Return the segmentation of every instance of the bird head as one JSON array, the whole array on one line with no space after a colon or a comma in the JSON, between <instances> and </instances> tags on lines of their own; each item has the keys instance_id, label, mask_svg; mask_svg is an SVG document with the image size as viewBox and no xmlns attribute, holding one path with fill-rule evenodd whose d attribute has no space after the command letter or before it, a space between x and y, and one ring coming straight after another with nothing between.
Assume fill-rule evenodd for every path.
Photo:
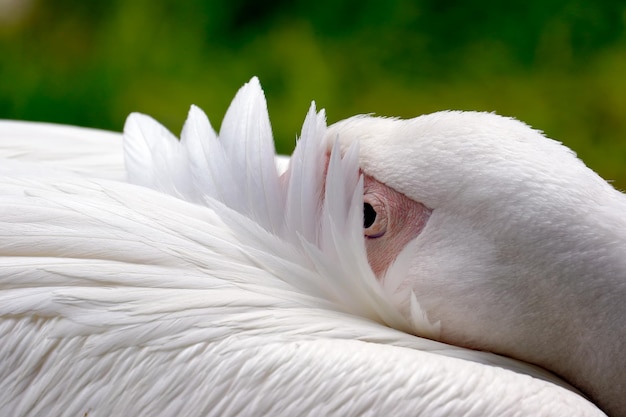
<instances>
[{"instance_id":1,"label":"bird head","mask_svg":"<svg viewBox=\"0 0 626 417\"><path fill-rule=\"evenodd\" d=\"M370 264L381 282L402 280L401 288L411 288L430 319L441 323L441 340L454 344L493 351L533 362L542 362L529 353L544 348L528 344L545 344L542 333L551 332L550 326L570 326L569 313L579 307L575 305L587 285L576 283L589 277L588 256L608 245L613 238L600 219L611 213L606 208L624 197L581 162L571 150L519 121L489 113L446 111L406 120L365 116L356 116L330 126L325 137L329 149L336 141L343 149L358 141L360 167L364 177L364 233ZM410 252L411 264L405 277L390 277L388 267L402 250ZM537 326L535 319L543 319L545 327ZM375 225L381 226L373 232L367 229ZM555 303L555 293L563 296ZM529 341L529 333L536 336Z\"/></svg>"}]
</instances>

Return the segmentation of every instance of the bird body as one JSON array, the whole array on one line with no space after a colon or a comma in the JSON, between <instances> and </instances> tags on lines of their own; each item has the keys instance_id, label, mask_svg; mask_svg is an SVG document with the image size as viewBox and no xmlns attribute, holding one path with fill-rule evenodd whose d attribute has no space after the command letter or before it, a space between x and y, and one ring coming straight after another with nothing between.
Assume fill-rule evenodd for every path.
<instances>
[{"instance_id":1,"label":"bird body","mask_svg":"<svg viewBox=\"0 0 626 417\"><path fill-rule=\"evenodd\" d=\"M146 416L349 415L496 416L543 415L602 416L602 412L556 377L536 367L493 354L452 346L408 333L434 336L439 331L408 291L390 292L379 284L368 265L362 230L363 187L359 178L358 149L347 147L343 156L333 151L326 166L324 113L309 112L297 148L284 175L279 178L263 94L255 78L236 95L217 137L206 117L197 107L191 110L180 142L154 121L140 114L129 117L124 134L124 167L120 163L120 136L60 127L30 135L40 125L0 123L1 137L18 130L32 139L16 153L6 141L0 166L0 416L95 416L128 415ZM76 147L76 158L46 150L54 140L79 143L86 136L104 156L102 164L84 165ZM400 255L390 268L400 274L411 266L410 259ZM395 302L400 297L415 301L401 311Z\"/></svg>"}]
</instances>

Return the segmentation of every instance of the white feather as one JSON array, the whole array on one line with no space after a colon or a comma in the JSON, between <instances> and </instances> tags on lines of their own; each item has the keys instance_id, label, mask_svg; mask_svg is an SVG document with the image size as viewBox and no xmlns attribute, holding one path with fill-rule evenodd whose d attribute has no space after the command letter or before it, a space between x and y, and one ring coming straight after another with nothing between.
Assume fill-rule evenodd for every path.
<instances>
[{"instance_id":1,"label":"white feather","mask_svg":"<svg viewBox=\"0 0 626 417\"><path fill-rule=\"evenodd\" d=\"M43 174L44 170L61 171L68 171L84 175L116 180L125 180L124 157L122 151L122 135L118 133L72 126L66 126L47 123L24 122L0 120L0 158L5 158L9 160L19 160L26 171L33 170Z\"/></svg>"},{"instance_id":2,"label":"white feather","mask_svg":"<svg viewBox=\"0 0 626 417\"><path fill-rule=\"evenodd\" d=\"M281 209L283 205L274 159L274 147L269 118L265 99L258 80L255 76L250 82L242 87L235 97L225 116L220 132L220 140L224 149L230 160L231 171L235 178L237 187L241 190L240 199L246 202L244 213L258 222L262 226L271 231L279 231L283 221Z\"/></svg>"},{"instance_id":3,"label":"white feather","mask_svg":"<svg viewBox=\"0 0 626 417\"><path fill-rule=\"evenodd\" d=\"M598 416L603 414L579 395L554 383L559 380L533 367L487 353L458 348L416 337L383 324L411 330L412 326L394 306L389 294L378 285L368 265L362 241L362 183L359 179L356 148L343 159L333 152L325 184L323 174L325 116L310 109L294 156L282 183L275 168L262 92L254 80L239 94L218 141L200 110L192 108L180 143L147 117L130 116L125 139L128 178L153 188L74 175L14 174L0 167L0 415L17 416L135 415L140 416L377 415L470 416L545 415ZM233 188L231 196L216 190L222 179ZM184 202L187 192L203 198ZM430 326L425 317L417 317L419 326Z\"/></svg>"}]
</instances>

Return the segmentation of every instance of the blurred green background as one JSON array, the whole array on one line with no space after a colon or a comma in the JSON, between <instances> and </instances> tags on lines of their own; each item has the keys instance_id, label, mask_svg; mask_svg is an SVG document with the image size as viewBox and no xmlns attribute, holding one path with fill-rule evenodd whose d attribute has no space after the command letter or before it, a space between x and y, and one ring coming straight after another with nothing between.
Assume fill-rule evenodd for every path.
<instances>
[{"instance_id":1,"label":"blurred green background","mask_svg":"<svg viewBox=\"0 0 626 417\"><path fill-rule=\"evenodd\" d=\"M127 115L134 110L150 114L177 134L193 102L205 110L217 129L236 90L253 75L258 75L265 90L278 150L289 154L311 100L327 110L329 123L359 113L409 117L444 109L484 110L517 117L574 149L585 162L620 189L626 189L626 3L619 1L512 0L471 2L431 0L343 1L332 0L263 2L256 0L207 1L149 0L88 1L82 0L0 0L0 118L46 121L102 128L120 131Z\"/></svg>"}]
</instances>

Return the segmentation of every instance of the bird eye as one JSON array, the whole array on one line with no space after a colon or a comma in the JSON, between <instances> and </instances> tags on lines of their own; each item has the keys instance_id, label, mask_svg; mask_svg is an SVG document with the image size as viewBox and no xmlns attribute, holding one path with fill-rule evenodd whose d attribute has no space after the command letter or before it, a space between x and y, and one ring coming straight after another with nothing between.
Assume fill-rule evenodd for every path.
<instances>
[{"instance_id":1,"label":"bird eye","mask_svg":"<svg viewBox=\"0 0 626 417\"><path fill-rule=\"evenodd\" d=\"M365 238L377 238L382 236L385 234L387 225L386 211L385 207L377 198L370 196L365 196L366 200L363 205L363 225Z\"/></svg>"},{"instance_id":2,"label":"bird eye","mask_svg":"<svg viewBox=\"0 0 626 417\"><path fill-rule=\"evenodd\" d=\"M376 219L377 214L372 205L368 203L364 203L363 211L364 217L364 226L362 226L366 229L370 228L374 223Z\"/></svg>"}]
</instances>

